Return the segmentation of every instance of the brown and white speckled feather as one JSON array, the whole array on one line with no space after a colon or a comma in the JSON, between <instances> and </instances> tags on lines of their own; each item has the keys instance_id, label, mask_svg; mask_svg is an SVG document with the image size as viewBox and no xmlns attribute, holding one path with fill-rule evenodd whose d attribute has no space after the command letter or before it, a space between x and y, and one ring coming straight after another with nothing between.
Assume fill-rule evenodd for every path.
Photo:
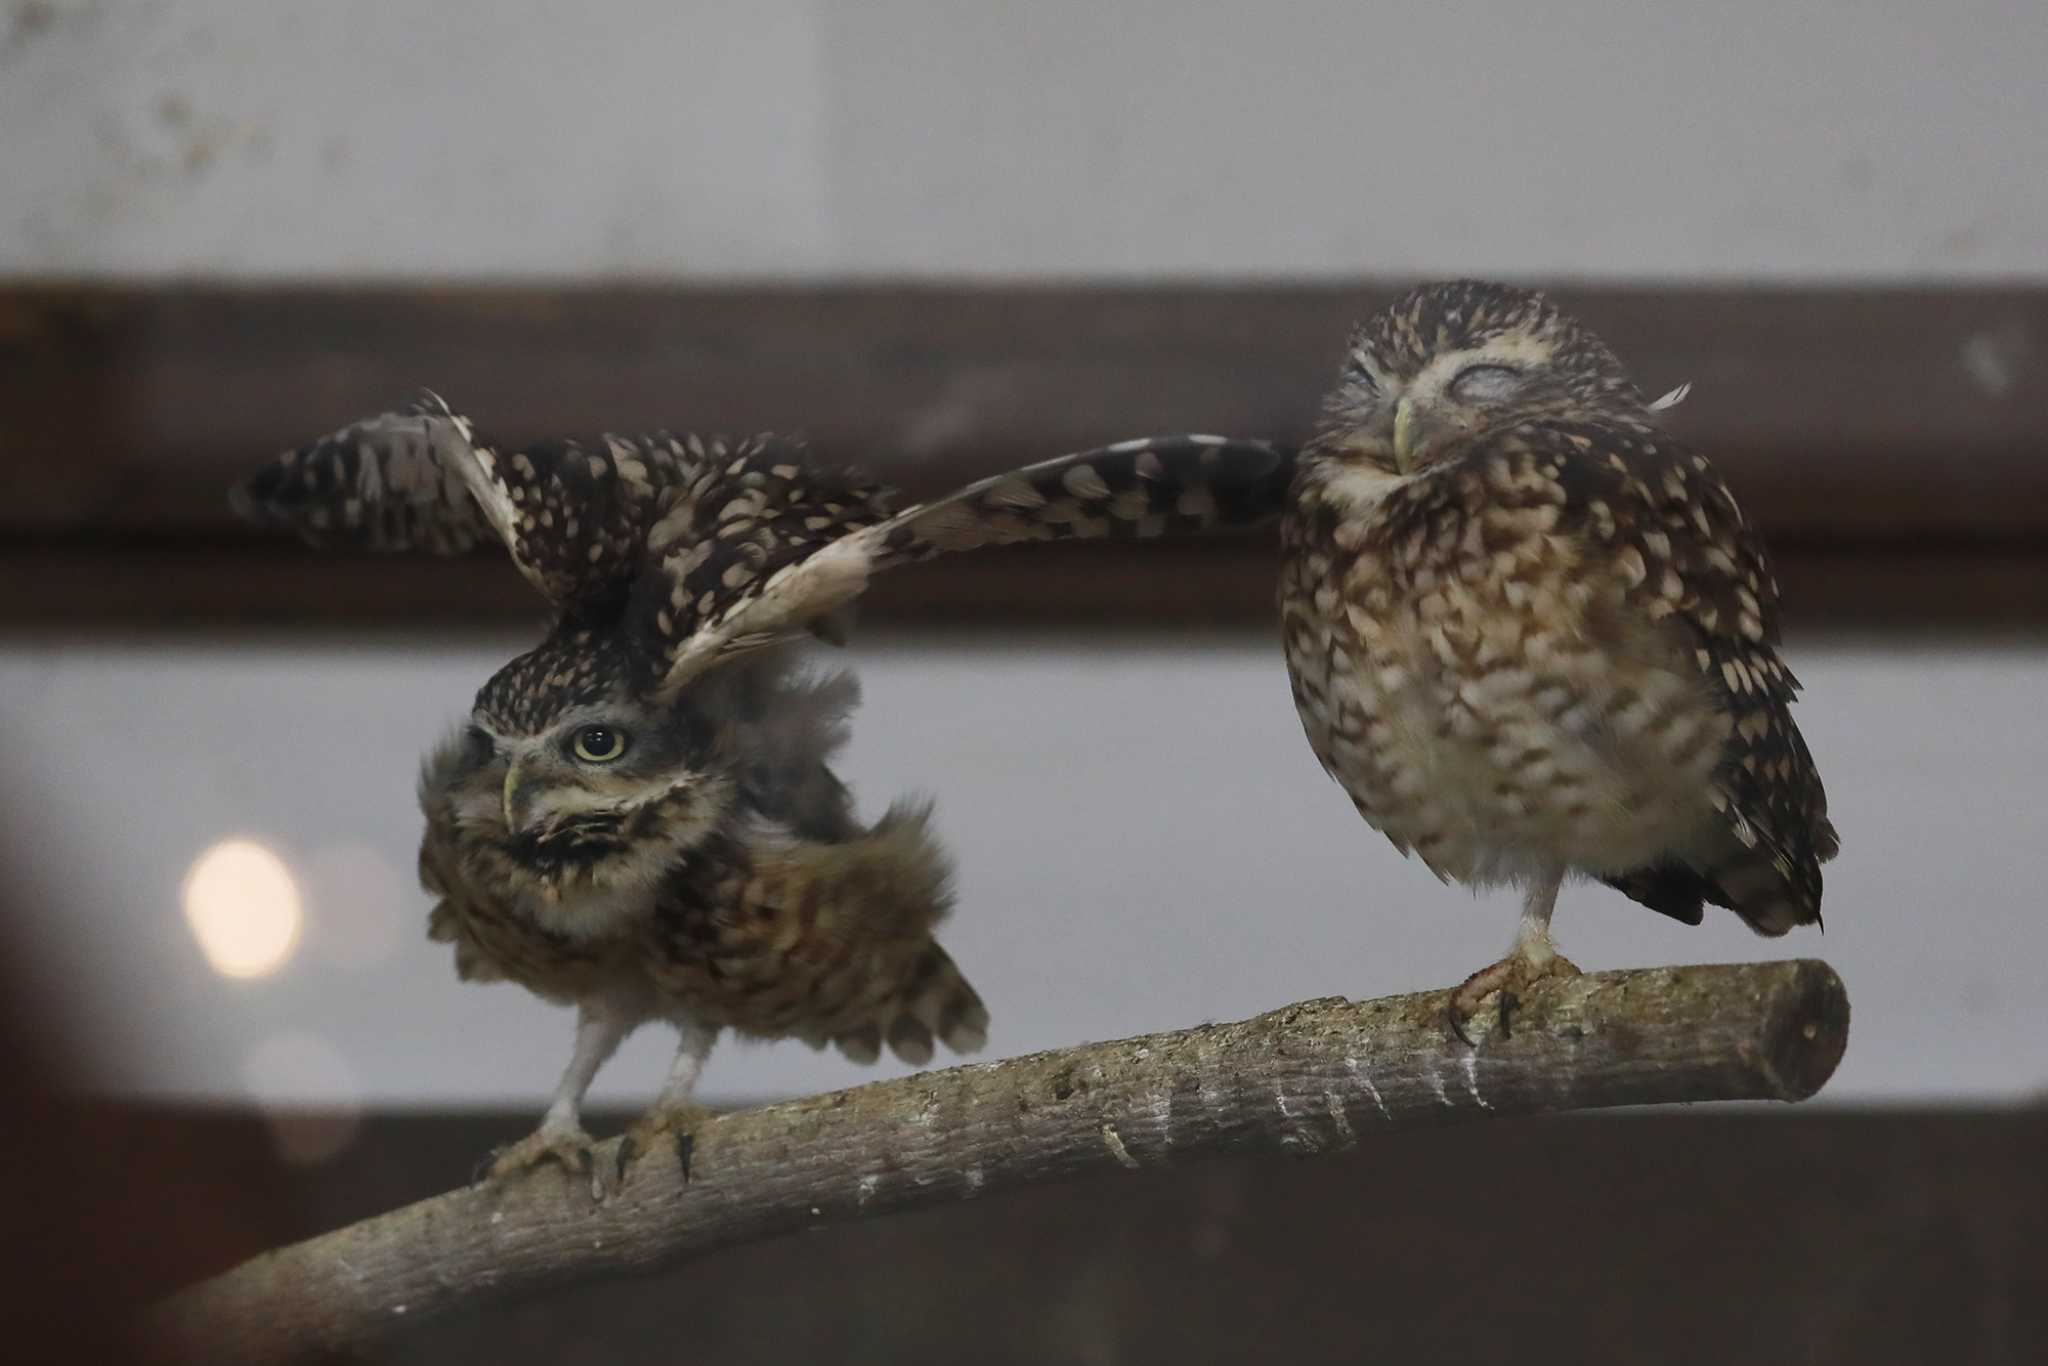
<instances>
[{"instance_id":1,"label":"brown and white speckled feather","mask_svg":"<svg viewBox=\"0 0 2048 1366\"><path fill-rule=\"evenodd\" d=\"M1778 657L1777 595L1760 542L1709 463L1664 433L1606 346L1537 294L1461 281L1419 289L1359 330L1345 374L1301 460L1283 530L1282 634L1299 712L1317 755L1372 824L1451 881L1541 883L1547 870L1570 869L1602 878L1653 909L1697 924L1703 900L1731 907L1764 934L1819 919L1822 862L1838 848L1819 777L1789 712L1798 685Z\"/></svg>"}]
</instances>

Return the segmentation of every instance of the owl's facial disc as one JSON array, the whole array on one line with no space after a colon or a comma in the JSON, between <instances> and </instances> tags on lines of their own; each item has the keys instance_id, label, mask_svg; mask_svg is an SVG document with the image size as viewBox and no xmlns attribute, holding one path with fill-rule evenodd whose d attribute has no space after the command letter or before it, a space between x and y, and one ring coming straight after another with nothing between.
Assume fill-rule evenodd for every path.
<instances>
[{"instance_id":1,"label":"owl's facial disc","mask_svg":"<svg viewBox=\"0 0 2048 1366\"><path fill-rule=\"evenodd\" d=\"M700 725L682 711L653 712L628 702L606 702L564 710L535 733L510 733L479 712L470 731L472 772L465 817L536 869L601 874L604 866L640 853L670 855L700 839L725 788L724 780L706 768L706 738Z\"/></svg>"},{"instance_id":2,"label":"owl's facial disc","mask_svg":"<svg viewBox=\"0 0 2048 1366\"><path fill-rule=\"evenodd\" d=\"M1540 397L1547 387L1549 348L1542 340L1517 333L1489 339L1486 343L1432 357L1411 373L1371 375L1377 401L1357 428L1350 446L1357 454L1399 475L1417 474L1440 462L1464 439L1515 416L1531 398Z\"/></svg>"}]
</instances>

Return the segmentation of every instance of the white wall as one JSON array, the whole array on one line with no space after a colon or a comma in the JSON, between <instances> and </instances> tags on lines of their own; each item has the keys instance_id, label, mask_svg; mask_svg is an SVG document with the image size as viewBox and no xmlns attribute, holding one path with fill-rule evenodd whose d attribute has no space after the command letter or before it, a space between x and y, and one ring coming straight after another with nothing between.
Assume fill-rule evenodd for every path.
<instances>
[{"instance_id":1,"label":"white wall","mask_svg":"<svg viewBox=\"0 0 2048 1366\"><path fill-rule=\"evenodd\" d=\"M567 1055L571 1017L509 985L458 985L447 947L427 942L412 870L419 823L411 789L418 753L464 712L473 690L520 641L468 647L0 646L1 815L48 898L30 922L102 1054L101 1085L158 1095L541 1105ZM867 688L846 770L869 813L909 789L937 793L940 830L959 860L959 908L944 938L992 1005L996 1056L1233 1018L1315 995L1368 996L1452 983L1506 949L1517 913L1513 898L1448 889L1366 827L1313 761L1294 717L1277 648L1261 636L1146 647L863 641L851 653ZM2036 724L2048 647L1898 649L1795 640L1791 660L1810 687L1800 718L1827 779L1845 851L1828 869L1827 930L1762 941L1723 911L1693 929L1657 916L1596 885L1568 887L1557 921L1562 944L1582 967L1823 955L1844 975L1855 1009L1848 1055L1826 1097L1836 1100L2022 1099L2048 1090L2048 997L2039 984L2048 941L2039 888L2048 728ZM180 881L199 852L227 834L258 837L285 855L307 892L307 928L295 952L274 975L237 982L211 972L179 910ZM850 1085L876 1074L790 1043L726 1048L705 1081L713 1098L756 1098ZM598 1096L650 1096L673 1038L650 1028L603 1077Z\"/></svg>"},{"instance_id":2,"label":"white wall","mask_svg":"<svg viewBox=\"0 0 2048 1366\"><path fill-rule=\"evenodd\" d=\"M0 38L0 274L546 276L1307 274L2048 279L2048 6L2037 0L1888 0L1368 4L1362 0L965 4L942 0L614 0L572 5L520 0L6 0Z\"/></svg>"}]
</instances>

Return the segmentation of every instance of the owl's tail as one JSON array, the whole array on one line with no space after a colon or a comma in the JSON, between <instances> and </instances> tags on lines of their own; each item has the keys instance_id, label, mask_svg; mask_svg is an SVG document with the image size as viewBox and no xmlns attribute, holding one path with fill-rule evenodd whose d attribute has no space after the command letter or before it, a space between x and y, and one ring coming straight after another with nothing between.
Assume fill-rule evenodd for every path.
<instances>
[{"instance_id":1,"label":"owl's tail","mask_svg":"<svg viewBox=\"0 0 2048 1366\"><path fill-rule=\"evenodd\" d=\"M851 1061L865 1064L877 1060L884 1041L898 1058L913 1066L924 1066L933 1059L935 1039L957 1054L978 1052L985 1045L990 1016L982 1000L944 949L933 943L926 951L899 995L876 1022L832 1040Z\"/></svg>"}]
</instances>

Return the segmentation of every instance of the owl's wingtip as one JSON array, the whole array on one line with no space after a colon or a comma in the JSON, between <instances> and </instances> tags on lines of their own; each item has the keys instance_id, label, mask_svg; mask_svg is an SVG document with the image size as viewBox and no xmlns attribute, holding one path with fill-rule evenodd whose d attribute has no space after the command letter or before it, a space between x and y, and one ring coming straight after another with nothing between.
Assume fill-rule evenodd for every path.
<instances>
[{"instance_id":1,"label":"owl's wingtip","mask_svg":"<svg viewBox=\"0 0 2048 1366\"><path fill-rule=\"evenodd\" d=\"M241 520L258 525L273 526L285 524L288 520L280 505L287 481L287 471L280 463L272 462L231 485L227 492L227 502L233 513Z\"/></svg>"}]
</instances>

